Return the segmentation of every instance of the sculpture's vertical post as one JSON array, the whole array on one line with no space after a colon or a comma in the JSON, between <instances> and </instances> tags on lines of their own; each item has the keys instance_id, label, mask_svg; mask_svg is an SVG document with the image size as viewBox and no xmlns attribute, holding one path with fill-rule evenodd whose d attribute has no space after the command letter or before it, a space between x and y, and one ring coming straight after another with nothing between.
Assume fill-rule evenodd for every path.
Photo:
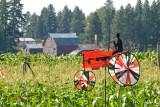
<instances>
[{"instance_id":1,"label":"sculpture's vertical post","mask_svg":"<svg viewBox=\"0 0 160 107\"><path fill-rule=\"evenodd\" d=\"M105 68L105 107L106 107L106 66Z\"/></svg>"},{"instance_id":2,"label":"sculpture's vertical post","mask_svg":"<svg viewBox=\"0 0 160 107\"><path fill-rule=\"evenodd\" d=\"M95 34L95 50L97 50L97 34Z\"/></svg>"},{"instance_id":3,"label":"sculpture's vertical post","mask_svg":"<svg viewBox=\"0 0 160 107\"><path fill-rule=\"evenodd\" d=\"M25 62L24 60L23 67L23 75L24 77L24 72L28 71L26 69L26 65L27 61L26 63L27 58L24 58Z\"/></svg>"}]
</instances>

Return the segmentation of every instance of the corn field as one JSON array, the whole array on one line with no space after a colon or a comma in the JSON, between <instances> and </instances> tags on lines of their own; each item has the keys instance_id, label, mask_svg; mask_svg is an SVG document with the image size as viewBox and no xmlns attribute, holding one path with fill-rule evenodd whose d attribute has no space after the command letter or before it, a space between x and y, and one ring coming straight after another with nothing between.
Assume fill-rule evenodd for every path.
<instances>
[{"instance_id":1,"label":"corn field","mask_svg":"<svg viewBox=\"0 0 160 107\"><path fill-rule=\"evenodd\" d=\"M59 56L61 57L52 56L54 57L44 54L43 55L39 53L35 55L28 54L27 56L24 56L21 51L20 53L16 54L9 53L0 55L0 68L4 74L5 78L0 77L0 106L5 107L11 106L33 107L37 106L42 107L51 107L55 106L60 107L92 107L104 107L105 101L104 96L104 89L105 91L104 82L104 67L99 70L93 71L96 77L96 85L92 91L81 91L75 88L74 83L74 76L77 71L82 69L82 56ZM152 51L148 50L148 51L144 53L136 51L134 54L139 61L140 65L140 70L141 74L140 79L136 85L129 87L121 87L115 83L109 75L107 72L107 89L106 87L107 95L107 103L106 101L108 107L145 107L143 106L150 107L160 107L160 72L157 66L157 55L156 51ZM23 68L22 66L24 61L24 57L27 57L27 61L30 65L34 72L35 78L28 67L23 76ZM85 70L91 70L90 68Z\"/></svg>"}]
</instances>

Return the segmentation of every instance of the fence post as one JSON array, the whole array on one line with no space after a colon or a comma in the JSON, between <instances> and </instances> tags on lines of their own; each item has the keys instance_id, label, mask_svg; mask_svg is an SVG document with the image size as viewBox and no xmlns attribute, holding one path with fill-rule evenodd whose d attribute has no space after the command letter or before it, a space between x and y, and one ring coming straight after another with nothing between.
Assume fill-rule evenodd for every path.
<instances>
[{"instance_id":1,"label":"fence post","mask_svg":"<svg viewBox=\"0 0 160 107\"><path fill-rule=\"evenodd\" d=\"M158 66L160 69L160 40L158 40L157 43L157 49L158 61Z\"/></svg>"}]
</instances>

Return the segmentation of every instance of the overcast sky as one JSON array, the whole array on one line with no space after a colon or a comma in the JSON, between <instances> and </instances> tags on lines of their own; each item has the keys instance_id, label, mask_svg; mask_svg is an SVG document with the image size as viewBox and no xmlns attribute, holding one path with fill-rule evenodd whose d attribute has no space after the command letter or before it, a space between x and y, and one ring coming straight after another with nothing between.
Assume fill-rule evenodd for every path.
<instances>
[{"instance_id":1,"label":"overcast sky","mask_svg":"<svg viewBox=\"0 0 160 107\"><path fill-rule=\"evenodd\" d=\"M86 16L89 15L90 12L94 12L97 9L105 5L103 4L106 3L106 0L22 0L21 3L24 4L23 11L23 13L27 13L25 12L30 11L32 15L34 12L39 15L43 7L48 7L49 4L53 4L54 8L55 8L56 12L60 11L65 7L63 6L67 5L69 9L73 10L74 7L77 6L84 12ZM124 7L129 3L133 6L135 6L137 1L138 0L113 0L114 7L117 9L119 9L122 4ZM152 0L148 0L150 4L154 1ZM142 4L144 1L146 0L142 0Z\"/></svg>"}]
</instances>

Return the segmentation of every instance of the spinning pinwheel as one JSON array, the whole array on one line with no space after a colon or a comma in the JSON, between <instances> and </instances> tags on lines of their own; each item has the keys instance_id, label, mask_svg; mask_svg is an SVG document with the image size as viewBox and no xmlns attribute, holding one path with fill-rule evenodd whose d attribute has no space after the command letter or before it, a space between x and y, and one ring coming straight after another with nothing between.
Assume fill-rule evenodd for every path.
<instances>
[{"instance_id":1,"label":"spinning pinwheel","mask_svg":"<svg viewBox=\"0 0 160 107\"><path fill-rule=\"evenodd\" d=\"M95 84L95 76L92 71L78 71L75 75L75 79L74 83L76 87L80 90L88 90L89 91L93 89Z\"/></svg>"},{"instance_id":2,"label":"spinning pinwheel","mask_svg":"<svg viewBox=\"0 0 160 107\"><path fill-rule=\"evenodd\" d=\"M130 86L136 84L139 79L140 76L139 65L138 61L135 56L130 53L121 53L123 54L118 54L113 57L110 61L109 66L109 72L111 76L115 82L122 86Z\"/></svg>"}]
</instances>

